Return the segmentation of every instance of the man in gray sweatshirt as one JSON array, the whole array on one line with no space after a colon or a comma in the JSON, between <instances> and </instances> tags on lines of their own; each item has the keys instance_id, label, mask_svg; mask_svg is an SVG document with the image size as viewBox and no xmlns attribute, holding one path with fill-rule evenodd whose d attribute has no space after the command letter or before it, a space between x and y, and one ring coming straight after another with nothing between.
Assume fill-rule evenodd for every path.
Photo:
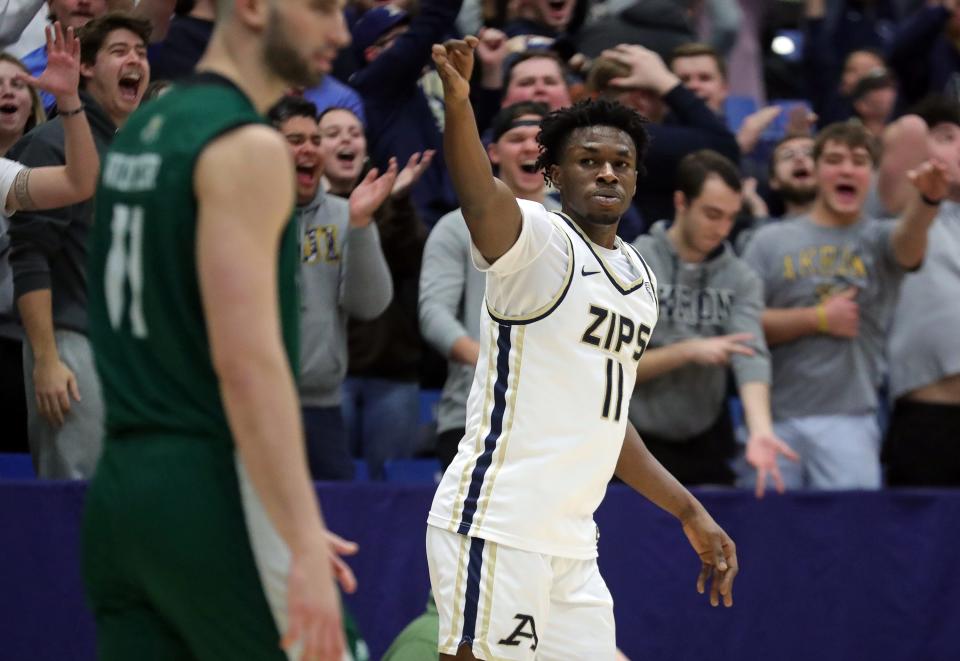
<instances>
[{"instance_id":1,"label":"man in gray sweatshirt","mask_svg":"<svg viewBox=\"0 0 960 661\"><path fill-rule=\"evenodd\" d=\"M761 494L769 470L779 491L784 488L774 459L777 453L793 455L789 448L773 434L769 400L770 363L759 317L763 308L762 285L758 276L737 257L726 241L742 203L740 174L734 164L716 152L704 150L687 155L678 166L674 199L676 211L672 225L662 220L653 226L650 234L639 237L634 244L658 276L660 321L643 360L638 365L638 377L630 407L630 418L655 457L684 484L733 484L734 475L730 465L736 450L733 428L726 403L728 366L732 367L749 430L748 457L760 473L757 494Z\"/></svg>"},{"instance_id":2,"label":"man in gray sweatshirt","mask_svg":"<svg viewBox=\"0 0 960 661\"><path fill-rule=\"evenodd\" d=\"M303 411L306 442L312 477L318 480L350 480L355 472L341 410L341 386L347 370L347 317L365 320L376 318L388 307L393 294L390 272L382 250L373 214L390 193L397 171L395 160L381 177L374 169L358 186L347 200L326 194L320 185L323 165L315 104L298 97L286 97L271 109L268 117L289 142L295 161L297 199L296 216L301 238L301 325L299 389Z\"/></svg>"},{"instance_id":3,"label":"man in gray sweatshirt","mask_svg":"<svg viewBox=\"0 0 960 661\"><path fill-rule=\"evenodd\" d=\"M444 470L454 457L465 428L467 399L473 379L479 352L480 317L485 287L485 275L474 267L470 254L470 234L460 209L442 217L433 228L425 245L421 270L419 296L419 321L422 335L436 350L449 359L447 374L437 414L437 453ZM559 203L546 195L546 186L541 172L534 167L540 149L536 139L539 122L549 111L544 103L527 101L511 105L498 112L492 123L493 140L488 149L491 162L499 168L499 177L518 198L541 202L548 210L559 209Z\"/></svg>"}]
</instances>

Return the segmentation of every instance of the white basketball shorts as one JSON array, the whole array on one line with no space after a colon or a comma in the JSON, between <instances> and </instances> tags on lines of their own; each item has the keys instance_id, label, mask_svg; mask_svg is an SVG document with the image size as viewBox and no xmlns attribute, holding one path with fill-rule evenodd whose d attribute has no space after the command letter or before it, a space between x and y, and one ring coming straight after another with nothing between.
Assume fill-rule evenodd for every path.
<instances>
[{"instance_id":1,"label":"white basketball shorts","mask_svg":"<svg viewBox=\"0 0 960 661\"><path fill-rule=\"evenodd\" d=\"M431 584L440 619L439 652L454 656L461 645L470 645L474 656L485 661L511 660L562 661L580 660L605 661L615 659L616 648L612 598L601 576L595 559L577 560L529 552L458 534L428 525L426 543Z\"/></svg>"}]
</instances>

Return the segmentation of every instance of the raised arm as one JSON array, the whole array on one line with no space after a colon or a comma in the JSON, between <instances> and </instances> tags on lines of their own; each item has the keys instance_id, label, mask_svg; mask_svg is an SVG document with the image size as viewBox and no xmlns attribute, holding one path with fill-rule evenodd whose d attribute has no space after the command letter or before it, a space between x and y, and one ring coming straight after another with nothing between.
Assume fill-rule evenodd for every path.
<instances>
[{"instance_id":1,"label":"raised arm","mask_svg":"<svg viewBox=\"0 0 960 661\"><path fill-rule=\"evenodd\" d=\"M470 87L469 82L473 67L474 51L478 42L475 37L468 37L464 40L454 40L433 47L433 58L443 83L445 109L444 156L474 244L486 260L491 263L506 253L519 237L522 220L520 208L513 193L505 184L494 177L487 153L481 143L469 97Z\"/></svg>"},{"instance_id":2,"label":"raised arm","mask_svg":"<svg viewBox=\"0 0 960 661\"><path fill-rule=\"evenodd\" d=\"M293 208L292 188L293 172L286 146L275 132L264 126L248 126L235 131L208 146L198 160L193 179L198 201L197 253L199 282L213 361L230 428L239 454L270 519L292 554L288 596L290 627L284 638L285 644L302 637L307 644L305 654L323 652L322 658L339 658L344 646L340 624L339 603L332 579L330 550L325 535L325 528L308 474L297 394L291 366L284 348L278 314L277 254L281 235Z\"/></svg>"},{"instance_id":3,"label":"raised arm","mask_svg":"<svg viewBox=\"0 0 960 661\"><path fill-rule=\"evenodd\" d=\"M80 55L80 45L71 27L64 33L60 24L56 22L53 27L46 27L48 62L47 68L38 79L25 74L17 74L18 78L54 95L64 126L65 152L65 165L25 169L19 173L7 196L6 207L9 211L57 208L75 204L93 196L99 167L99 160L92 134L78 94Z\"/></svg>"}]
</instances>

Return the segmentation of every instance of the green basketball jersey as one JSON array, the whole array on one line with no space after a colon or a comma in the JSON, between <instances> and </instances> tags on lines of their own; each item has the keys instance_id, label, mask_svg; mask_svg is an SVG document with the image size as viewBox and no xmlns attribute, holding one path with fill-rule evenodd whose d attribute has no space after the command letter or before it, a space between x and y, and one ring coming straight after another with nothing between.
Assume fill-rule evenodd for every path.
<instances>
[{"instance_id":1,"label":"green basketball jersey","mask_svg":"<svg viewBox=\"0 0 960 661\"><path fill-rule=\"evenodd\" d=\"M229 81L213 74L203 74L180 84L134 113L116 137L103 162L101 178L96 196L95 221L89 247L89 328L106 405L106 430L108 438L149 434L199 436L229 441L230 437L210 351L199 288L196 259L197 203L193 186L194 167L201 152L211 141L240 126L265 122L246 96ZM291 222L283 234L278 263L280 313L286 350L294 373L298 365L298 296L296 280L299 263L295 223ZM231 242L228 233L221 240Z\"/></svg>"}]
</instances>

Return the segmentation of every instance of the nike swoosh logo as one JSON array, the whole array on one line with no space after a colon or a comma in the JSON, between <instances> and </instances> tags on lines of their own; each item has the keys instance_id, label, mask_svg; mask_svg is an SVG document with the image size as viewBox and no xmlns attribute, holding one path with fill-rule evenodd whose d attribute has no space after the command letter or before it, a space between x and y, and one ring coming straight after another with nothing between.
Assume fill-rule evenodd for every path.
<instances>
[{"instance_id":1,"label":"nike swoosh logo","mask_svg":"<svg viewBox=\"0 0 960 661\"><path fill-rule=\"evenodd\" d=\"M589 276L594 275L599 273L601 271L587 271L583 266L581 272L582 276Z\"/></svg>"}]
</instances>

